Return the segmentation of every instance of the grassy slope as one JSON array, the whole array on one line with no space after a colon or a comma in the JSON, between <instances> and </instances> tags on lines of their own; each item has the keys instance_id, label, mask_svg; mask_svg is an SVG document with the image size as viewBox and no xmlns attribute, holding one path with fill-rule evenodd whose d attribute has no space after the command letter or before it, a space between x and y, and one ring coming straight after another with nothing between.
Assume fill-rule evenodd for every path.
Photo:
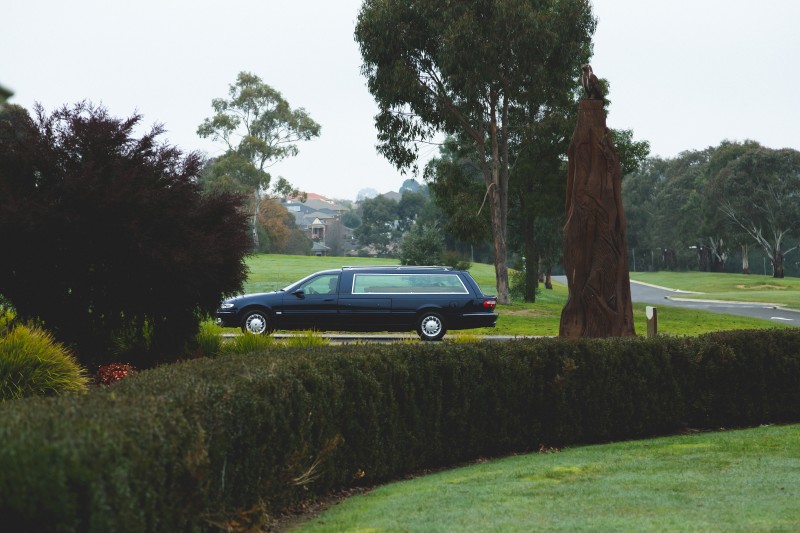
<instances>
[{"instance_id":1,"label":"grassy slope","mask_svg":"<svg viewBox=\"0 0 800 533\"><path fill-rule=\"evenodd\" d=\"M398 265L398 260L382 259L270 255L258 255L248 259L250 275L245 286L245 292L269 291L279 289L309 274L325 269L338 268L344 265ZM555 282L553 291L542 289L535 304L516 303L509 306L499 306L500 320L495 328L470 330L468 334L519 335L536 335L549 336L558 334L561 310L567 297L567 288ZM778 324L767 321L678 308L673 306L659 307L659 332L668 335L696 335L711 331L776 327L791 327L784 324ZM688 290L720 291L712 293L714 299L723 299L725 293L744 283L734 275L712 275L704 273L636 273L634 279L660 285ZM495 283L493 265L474 264L469 272L487 294L493 294ZM800 280L787 278L781 281L788 289L774 289L773 293L779 292L800 303ZM646 333L645 304L634 304L634 323L638 334ZM763 282L755 277L745 277L750 284ZM709 291L703 298L712 297Z\"/></svg>"},{"instance_id":2,"label":"grassy slope","mask_svg":"<svg viewBox=\"0 0 800 533\"><path fill-rule=\"evenodd\" d=\"M709 433L573 448L557 453L533 454L484 463L380 487L365 495L350 498L294 531L311 532L344 531L483 531L666 531L800 531L800 425L763 427L747 430Z\"/></svg>"}]
</instances>

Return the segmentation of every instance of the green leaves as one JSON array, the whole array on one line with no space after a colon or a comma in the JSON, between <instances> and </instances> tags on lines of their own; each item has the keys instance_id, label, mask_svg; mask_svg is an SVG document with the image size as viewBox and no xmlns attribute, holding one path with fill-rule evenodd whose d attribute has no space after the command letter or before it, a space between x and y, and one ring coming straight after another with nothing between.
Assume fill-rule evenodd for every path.
<instances>
[{"instance_id":1,"label":"green leaves","mask_svg":"<svg viewBox=\"0 0 800 533\"><path fill-rule=\"evenodd\" d=\"M201 137L225 142L230 152L235 152L241 157L249 160L258 171L287 157L295 156L299 151L295 142L302 140L307 140L320 135L321 128L303 108L292 110L289 104L278 91L266 84L256 75L246 72L239 72L236 83L229 86L229 100L217 98L212 101L212 107L216 113L213 117L205 119L196 132Z\"/></svg>"},{"instance_id":2,"label":"green leaves","mask_svg":"<svg viewBox=\"0 0 800 533\"><path fill-rule=\"evenodd\" d=\"M296 156L299 151L296 142L319 136L321 128L303 108L293 110L280 93L265 83L256 75L240 71L235 84L229 86L229 99L213 99L212 106L216 115L204 120L197 130L199 137L225 142L227 153L207 167L201 180L206 192L218 190L253 193L252 212L252 234L254 249L260 250L258 220L259 205L261 194L269 187L271 176L264 169L288 157ZM298 192L283 177L275 193Z\"/></svg>"}]
</instances>

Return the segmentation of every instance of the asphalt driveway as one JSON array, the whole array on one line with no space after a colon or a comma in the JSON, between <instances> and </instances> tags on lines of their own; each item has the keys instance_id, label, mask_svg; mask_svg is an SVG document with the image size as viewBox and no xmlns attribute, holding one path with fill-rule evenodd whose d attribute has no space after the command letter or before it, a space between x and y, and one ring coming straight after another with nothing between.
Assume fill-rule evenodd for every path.
<instances>
[{"instance_id":1,"label":"asphalt driveway","mask_svg":"<svg viewBox=\"0 0 800 533\"><path fill-rule=\"evenodd\" d=\"M800 310L795 310L768 303L737 302L701 299L695 294L693 298L686 298L693 293L651 285L631 280L631 297L633 302L645 303L658 307L663 305L697 309L719 313L751 317L800 326ZM566 285L566 276L553 276L554 280Z\"/></svg>"}]
</instances>

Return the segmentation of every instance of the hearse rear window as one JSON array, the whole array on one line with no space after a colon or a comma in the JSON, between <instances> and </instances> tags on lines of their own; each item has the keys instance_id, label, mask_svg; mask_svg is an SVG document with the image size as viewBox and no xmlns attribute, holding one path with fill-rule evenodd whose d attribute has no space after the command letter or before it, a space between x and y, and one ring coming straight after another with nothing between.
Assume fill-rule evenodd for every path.
<instances>
[{"instance_id":1,"label":"hearse rear window","mask_svg":"<svg viewBox=\"0 0 800 533\"><path fill-rule=\"evenodd\" d=\"M360 273L354 275L352 294L468 294L468 291L457 274L388 274Z\"/></svg>"}]
</instances>

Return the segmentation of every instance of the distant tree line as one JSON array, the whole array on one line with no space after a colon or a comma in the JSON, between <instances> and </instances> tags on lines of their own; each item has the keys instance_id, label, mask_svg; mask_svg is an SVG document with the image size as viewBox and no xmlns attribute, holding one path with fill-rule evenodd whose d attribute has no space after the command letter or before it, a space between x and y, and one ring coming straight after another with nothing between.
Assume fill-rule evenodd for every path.
<instances>
[{"instance_id":1,"label":"distant tree line","mask_svg":"<svg viewBox=\"0 0 800 533\"><path fill-rule=\"evenodd\" d=\"M777 278L800 275L800 152L792 149L769 149L754 141L736 142L726 141L715 147L684 152L672 159L650 158L639 169L623 179L623 201L628 223L628 241L632 267L638 270L685 269L715 272L735 272L768 274Z\"/></svg>"}]
</instances>

